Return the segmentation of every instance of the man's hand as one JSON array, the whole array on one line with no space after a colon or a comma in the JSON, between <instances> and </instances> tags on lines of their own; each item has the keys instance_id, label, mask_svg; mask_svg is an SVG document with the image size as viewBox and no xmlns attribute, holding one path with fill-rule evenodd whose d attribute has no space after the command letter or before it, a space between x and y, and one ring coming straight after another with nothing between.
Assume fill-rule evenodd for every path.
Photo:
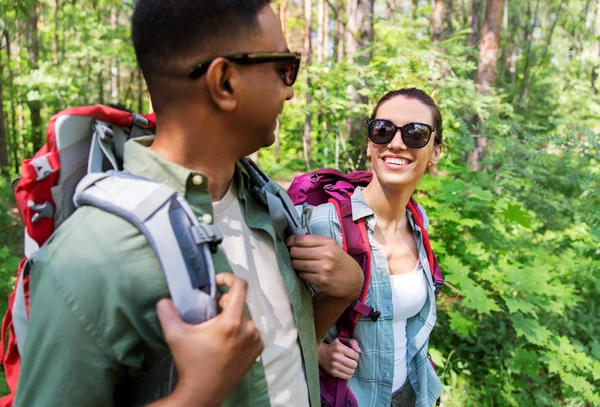
<instances>
[{"instance_id":1,"label":"man's hand","mask_svg":"<svg viewBox=\"0 0 600 407\"><path fill-rule=\"evenodd\" d=\"M356 261L346 253L332 238L316 235L294 235L287 240L293 267L298 273L300 278L318 288L322 293L335 298L346 298L350 301L358 297L360 293L364 279L362 270Z\"/></svg>"},{"instance_id":2,"label":"man's hand","mask_svg":"<svg viewBox=\"0 0 600 407\"><path fill-rule=\"evenodd\" d=\"M165 299L158 302L157 307L158 317L167 342L173 355L179 376L177 387L170 396L152 404L152 407L192 405L205 407L220 405L248 371L262 351L264 346L257 329L245 312L245 304L247 289L247 282L227 272L216 275L217 284L229 287L229 291L220 298L221 313L206 322L196 325L187 324L181 320L171 300Z\"/></svg>"},{"instance_id":3,"label":"man's hand","mask_svg":"<svg viewBox=\"0 0 600 407\"><path fill-rule=\"evenodd\" d=\"M319 364L326 372L335 377L347 380L351 379L357 367L360 354L360 348L356 339L349 339L350 347L342 344L337 337L331 344L321 343L318 349L318 356Z\"/></svg>"}]
</instances>

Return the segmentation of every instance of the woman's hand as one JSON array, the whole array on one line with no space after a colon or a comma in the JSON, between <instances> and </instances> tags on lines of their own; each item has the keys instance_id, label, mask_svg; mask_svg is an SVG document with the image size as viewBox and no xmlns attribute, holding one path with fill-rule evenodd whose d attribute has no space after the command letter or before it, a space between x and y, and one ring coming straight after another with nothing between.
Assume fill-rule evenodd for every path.
<instances>
[{"instance_id":1,"label":"woman's hand","mask_svg":"<svg viewBox=\"0 0 600 407\"><path fill-rule=\"evenodd\" d=\"M318 349L318 356L319 364L326 372L335 377L346 380L350 380L356 370L361 350L356 339L349 339L350 348L343 344L337 338L329 344L321 343Z\"/></svg>"}]
</instances>

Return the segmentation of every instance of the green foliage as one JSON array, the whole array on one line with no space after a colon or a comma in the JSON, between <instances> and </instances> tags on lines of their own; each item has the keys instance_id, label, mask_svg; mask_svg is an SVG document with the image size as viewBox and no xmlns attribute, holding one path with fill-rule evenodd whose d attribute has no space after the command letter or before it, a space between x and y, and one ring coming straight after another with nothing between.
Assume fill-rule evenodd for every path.
<instances>
[{"instance_id":1,"label":"green foliage","mask_svg":"<svg viewBox=\"0 0 600 407\"><path fill-rule=\"evenodd\" d=\"M468 46L469 29L459 17L453 18L454 35L438 44L430 42L430 2L422 2L417 14L399 13L399 20L377 18L372 58L366 65L328 62L304 67L295 87L296 96L282 112L278 146L260 151L260 164L271 176L288 179L305 171L302 136L307 114L311 120L311 168L336 167L345 170L359 169L364 156L366 139L349 139L348 120L366 119L377 100L390 89L416 86L432 94L444 116L444 154L435 174L423 177L416 195L430 216L432 242L448 282L460 289L461 299L455 302L439 299L438 321L431 340L431 353L446 388L442 398L444 406L600 406L600 211L600 136L599 132L600 98L591 85L592 70L600 65L600 59L592 50L597 40L590 28L590 0L546 1L508 2L507 29L503 29L496 86L489 95L479 94L476 84L477 50ZM58 66L52 60L53 29L40 30L42 54L38 66L32 68L26 44L13 48L14 55L4 70L4 112L15 106L20 119L19 136L9 140L18 162L32 153L31 135L44 129L32 129L26 102L42 101L44 124L54 112L69 106L111 101L109 89L111 63L118 60L122 72L120 102L137 109L134 54L130 44L126 17L132 9L132 1L103 0L92 2L61 2L59 42L65 42ZM21 236L7 183L0 179L0 234L8 237L0 242L0 304L12 285ZM4 26L13 34L25 25L32 2L0 1L5 17ZM481 171L471 172L464 160L474 147L474 135L485 135L490 143ZM288 32L301 32L304 26L301 10L288 18ZM53 17L49 2L44 3L41 11L47 26ZM110 9L116 7L121 17L116 28L110 25ZM356 102L350 95L349 88L357 89L363 100ZM457 9L471 2L454 2ZM299 8L299 2L288 2L291 8ZM8 70L17 76L9 83ZM290 45L299 40L288 34ZM307 105L306 94L313 96Z\"/></svg>"}]
</instances>

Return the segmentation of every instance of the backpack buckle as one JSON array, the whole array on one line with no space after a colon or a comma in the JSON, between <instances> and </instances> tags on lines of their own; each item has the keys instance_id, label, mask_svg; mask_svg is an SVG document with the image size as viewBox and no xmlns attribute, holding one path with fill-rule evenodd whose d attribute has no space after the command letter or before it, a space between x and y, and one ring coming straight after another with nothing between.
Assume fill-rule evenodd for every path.
<instances>
[{"instance_id":1,"label":"backpack buckle","mask_svg":"<svg viewBox=\"0 0 600 407\"><path fill-rule=\"evenodd\" d=\"M191 227L191 231L194 241L197 245L208 244L212 253L216 254L218 245L223 241L223 236L215 226L207 224L202 223Z\"/></svg>"},{"instance_id":2,"label":"backpack buckle","mask_svg":"<svg viewBox=\"0 0 600 407\"><path fill-rule=\"evenodd\" d=\"M369 313L369 318L374 322L376 322L379 318L381 315L382 314L378 311L372 310L370 314Z\"/></svg>"},{"instance_id":3,"label":"backpack buckle","mask_svg":"<svg viewBox=\"0 0 600 407\"><path fill-rule=\"evenodd\" d=\"M31 222L35 224L42 218L47 218L52 219L54 215L54 208L50 202L46 201L41 204L35 204L34 200L29 200L27 203L28 208L35 212L37 212L31 217Z\"/></svg>"}]
</instances>

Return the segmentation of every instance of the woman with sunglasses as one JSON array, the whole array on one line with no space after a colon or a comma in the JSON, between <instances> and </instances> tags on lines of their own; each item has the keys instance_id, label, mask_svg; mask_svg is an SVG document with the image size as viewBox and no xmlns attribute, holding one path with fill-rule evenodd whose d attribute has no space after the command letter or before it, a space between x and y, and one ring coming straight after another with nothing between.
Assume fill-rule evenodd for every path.
<instances>
[{"instance_id":1,"label":"woman with sunglasses","mask_svg":"<svg viewBox=\"0 0 600 407\"><path fill-rule=\"evenodd\" d=\"M353 221L364 218L371 248L371 279L365 303L382 314L376 322L368 318L359 318L350 347L343 345L337 338L336 328L332 329L319 349L319 365L332 376L348 380L349 388L357 399L359 406L432 406L441 395L441 382L427 359L429 336L436 320L435 294L421 232L407 209L407 204L423 174L438 162L442 149L442 117L434 101L420 89L408 88L389 92L378 102L368 123L369 142L366 152L372 163L373 178L367 187L357 187L351 199ZM342 243L340 223L333 205L329 203L313 208L308 225L311 233L330 236ZM428 227L428 219L424 214L424 226Z\"/></svg>"}]
</instances>

